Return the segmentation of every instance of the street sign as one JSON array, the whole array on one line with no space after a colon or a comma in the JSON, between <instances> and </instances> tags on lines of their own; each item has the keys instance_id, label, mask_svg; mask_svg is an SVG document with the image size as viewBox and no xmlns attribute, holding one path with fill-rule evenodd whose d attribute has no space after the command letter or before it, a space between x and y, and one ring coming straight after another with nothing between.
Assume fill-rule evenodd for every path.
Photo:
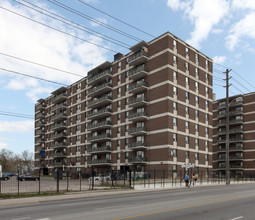
<instances>
[{"instance_id":1,"label":"street sign","mask_svg":"<svg viewBox=\"0 0 255 220\"><path fill-rule=\"evenodd\" d=\"M188 169L189 168L194 168L196 166L193 164L184 164L180 167Z\"/></svg>"}]
</instances>

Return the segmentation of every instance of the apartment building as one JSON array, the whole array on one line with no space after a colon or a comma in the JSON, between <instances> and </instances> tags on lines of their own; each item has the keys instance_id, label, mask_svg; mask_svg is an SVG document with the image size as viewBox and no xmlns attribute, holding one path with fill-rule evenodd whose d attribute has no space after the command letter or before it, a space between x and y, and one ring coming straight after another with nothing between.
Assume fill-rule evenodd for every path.
<instances>
[{"instance_id":1,"label":"apartment building","mask_svg":"<svg viewBox=\"0 0 255 220\"><path fill-rule=\"evenodd\" d=\"M233 96L229 98L229 153L230 173L231 177L239 177L243 175L246 175L255 171L255 146L254 148L255 140L255 132L254 128L255 124L255 93L248 93L250 94L239 95ZM226 99L221 99L213 102L213 170L216 176L225 177L226 165Z\"/></svg>"},{"instance_id":2,"label":"apartment building","mask_svg":"<svg viewBox=\"0 0 255 220\"><path fill-rule=\"evenodd\" d=\"M213 101L212 92L212 60L205 55L172 34L168 32L149 42L143 41L130 48L130 53L123 55L119 53L115 55L113 62L106 62L88 72L87 76L75 83L67 87L62 87L53 92L50 97L39 100L35 107L35 167L46 173L52 173L57 169L65 172L66 170L88 172L93 168L99 173L120 170L149 171L153 169L178 172L183 164L193 164L197 171L202 171L207 174L212 168L212 105Z\"/></svg>"}]
</instances>

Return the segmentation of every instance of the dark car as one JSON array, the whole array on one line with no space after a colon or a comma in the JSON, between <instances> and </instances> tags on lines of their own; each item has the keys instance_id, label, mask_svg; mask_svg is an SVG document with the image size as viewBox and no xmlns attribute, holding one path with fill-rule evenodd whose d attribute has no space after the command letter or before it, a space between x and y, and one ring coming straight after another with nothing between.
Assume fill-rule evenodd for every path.
<instances>
[{"instance_id":1,"label":"dark car","mask_svg":"<svg viewBox=\"0 0 255 220\"><path fill-rule=\"evenodd\" d=\"M8 176L2 175L1 180L9 180L11 178Z\"/></svg>"},{"instance_id":2,"label":"dark car","mask_svg":"<svg viewBox=\"0 0 255 220\"><path fill-rule=\"evenodd\" d=\"M24 174L17 177L18 182L19 181L39 181L40 179L40 177L36 177L31 175Z\"/></svg>"}]
</instances>

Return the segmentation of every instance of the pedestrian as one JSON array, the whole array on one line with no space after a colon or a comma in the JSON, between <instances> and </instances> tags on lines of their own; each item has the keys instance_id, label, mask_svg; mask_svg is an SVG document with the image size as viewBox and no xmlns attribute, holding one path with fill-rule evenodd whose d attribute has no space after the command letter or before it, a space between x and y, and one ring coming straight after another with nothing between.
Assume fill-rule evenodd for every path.
<instances>
[{"instance_id":1,"label":"pedestrian","mask_svg":"<svg viewBox=\"0 0 255 220\"><path fill-rule=\"evenodd\" d=\"M194 187L196 179L196 177L194 173L192 173L192 183L193 187Z\"/></svg>"},{"instance_id":2,"label":"pedestrian","mask_svg":"<svg viewBox=\"0 0 255 220\"><path fill-rule=\"evenodd\" d=\"M186 173L184 178L186 186L187 187L189 187L189 177L188 173Z\"/></svg>"}]
</instances>

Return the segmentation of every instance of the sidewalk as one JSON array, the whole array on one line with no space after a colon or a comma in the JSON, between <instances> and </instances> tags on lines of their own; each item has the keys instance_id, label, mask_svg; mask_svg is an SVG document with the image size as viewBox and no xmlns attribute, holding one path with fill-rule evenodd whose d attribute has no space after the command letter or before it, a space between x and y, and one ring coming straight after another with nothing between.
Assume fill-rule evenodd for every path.
<instances>
[{"instance_id":1,"label":"sidewalk","mask_svg":"<svg viewBox=\"0 0 255 220\"><path fill-rule=\"evenodd\" d=\"M14 206L37 205L41 203L48 202L60 201L72 199L91 198L91 197L104 196L135 193L139 192L139 193L143 192L163 190L186 188L183 182L181 186L179 182L173 185L171 184L173 183L165 183L164 185L160 184L155 184L155 189L153 183L149 184L151 185L146 184L144 188L144 184L136 185L134 190L124 189L97 190L90 191L72 192L65 192L67 193L61 195L47 196L43 196L24 198L6 199L0 200L0 208L5 208ZM216 186L225 185L225 183L224 182L220 183L216 182L214 183L202 183L204 184L197 183L194 187L200 187ZM233 183L232 181L231 185L238 184L242 184L249 183L251 182L237 182ZM191 188L193 188L193 187L192 185Z\"/></svg>"}]
</instances>

